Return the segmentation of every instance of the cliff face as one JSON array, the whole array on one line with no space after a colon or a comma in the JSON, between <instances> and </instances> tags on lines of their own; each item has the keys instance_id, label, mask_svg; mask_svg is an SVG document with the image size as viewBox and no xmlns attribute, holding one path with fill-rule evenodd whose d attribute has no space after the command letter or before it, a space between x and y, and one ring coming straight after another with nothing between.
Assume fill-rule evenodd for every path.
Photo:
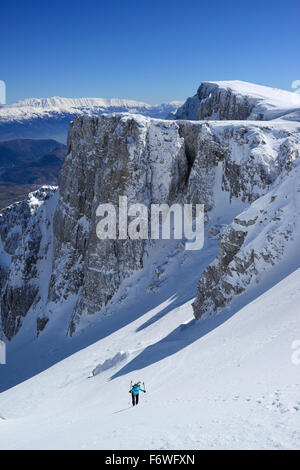
<instances>
[{"instance_id":1,"label":"cliff face","mask_svg":"<svg viewBox=\"0 0 300 470\"><path fill-rule=\"evenodd\" d=\"M286 91L239 81L224 81L220 82L202 82L195 95L187 99L183 106L179 108L175 114L175 119L200 120L256 120L254 121L281 119L296 121L300 121L300 97L295 93Z\"/></svg>"},{"instance_id":2,"label":"cliff face","mask_svg":"<svg viewBox=\"0 0 300 470\"><path fill-rule=\"evenodd\" d=\"M148 206L152 203L165 202L172 202L181 194L188 176L188 164L184 150L184 140L178 135L176 123L169 124L125 116L103 116L92 119L77 119L71 126L69 134L69 155L60 177L60 197L54 220L55 257L53 274L50 289L50 300L61 298L62 292L81 293L76 305L70 329L71 334L83 313L91 314L102 309L117 291L122 281L135 271L143 267L143 260L149 244L147 240L99 240L96 235L96 227L97 223L96 210L100 203L111 203L117 206L119 196L127 195L129 204L140 202Z\"/></svg>"},{"instance_id":3,"label":"cliff face","mask_svg":"<svg viewBox=\"0 0 300 470\"><path fill-rule=\"evenodd\" d=\"M288 174L283 175L271 191L257 200L244 212L235 218L233 222L219 238L220 253L213 263L206 268L198 285L196 300L193 304L195 318L200 318L217 312L224 308L238 295L243 293L248 289L260 283L270 271L276 272L276 266L284 270L284 262L296 268L299 263L298 255L300 247L300 203L299 164Z\"/></svg>"},{"instance_id":4,"label":"cliff face","mask_svg":"<svg viewBox=\"0 0 300 470\"><path fill-rule=\"evenodd\" d=\"M83 318L96 313L103 315L109 312L109 305L124 281L137 271L143 269L147 259L151 261L151 249L160 241L140 240L99 240L96 235L97 216L96 211L99 204L109 202L118 205L118 197L127 195L129 204L139 202L148 206L152 203L192 202L204 204L210 236L220 234L220 257L206 271L200 284L194 308L196 317L215 311L242 290L239 282L229 284L228 277L233 261L238 272L238 252L247 244L249 228L260 223L260 215L238 216L241 211L250 210L255 200L268 201L268 193L281 175L287 180L299 156L299 129L292 123L280 124L244 123L165 121L126 114L76 118L69 129L68 154L59 180L59 195L54 188L44 188L30 195L28 199L5 209L0 219L0 231L2 242L0 259L1 307L2 331L9 340L19 331L25 317L35 318L37 335L43 330L60 305L64 305L68 333L72 335L79 329ZM255 274L254 253L245 251L242 264L245 272L249 262L253 266L247 275L247 286ZM226 232L222 223L224 213L236 221ZM266 265L271 268L278 258L274 248ZM264 259L267 237L262 239L258 256ZM274 240L275 245L280 244L281 230ZM269 218L273 218L274 203L270 208ZM280 204L284 197L282 193L275 204Z\"/></svg>"}]
</instances>

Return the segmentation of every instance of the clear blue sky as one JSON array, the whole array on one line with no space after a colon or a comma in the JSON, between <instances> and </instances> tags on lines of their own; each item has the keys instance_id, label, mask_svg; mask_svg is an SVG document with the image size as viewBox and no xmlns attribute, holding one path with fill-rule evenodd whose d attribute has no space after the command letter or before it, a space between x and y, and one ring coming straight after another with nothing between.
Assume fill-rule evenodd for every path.
<instances>
[{"instance_id":1,"label":"clear blue sky","mask_svg":"<svg viewBox=\"0 0 300 470\"><path fill-rule=\"evenodd\" d=\"M300 78L300 2L289 0L281 1L255 0L251 1L151 0L106 1L96 0L49 0L31 1L0 0L0 79L7 81L7 103L27 97L64 96L68 97L95 96L106 98L115 97L147 101L153 103L177 99L182 100L194 93L201 81L239 79L290 90L291 82Z\"/></svg>"}]
</instances>

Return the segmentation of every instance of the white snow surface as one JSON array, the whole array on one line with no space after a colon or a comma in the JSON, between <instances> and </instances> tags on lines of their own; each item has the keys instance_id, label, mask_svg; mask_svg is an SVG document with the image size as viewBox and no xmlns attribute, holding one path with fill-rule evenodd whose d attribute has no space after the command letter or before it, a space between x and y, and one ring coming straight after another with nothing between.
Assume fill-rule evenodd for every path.
<instances>
[{"instance_id":1,"label":"white snow surface","mask_svg":"<svg viewBox=\"0 0 300 470\"><path fill-rule=\"evenodd\" d=\"M300 298L300 275L299 262L294 252L273 270L271 275L250 291L239 297L219 315L200 321L194 321L191 305L199 272L214 258L217 249L215 240L210 239L202 252L188 256L184 251L165 260L165 270L153 290L145 292L142 284L150 281L147 269L129 281L132 293L119 307L118 314L108 316L100 322L90 319L90 325L74 338L66 338L64 329L59 327L61 312L56 312L56 323L36 341L23 334L8 352L8 366L1 366L1 383L15 374L27 373L33 377L0 394L0 414L6 419L0 421L0 449L299 449L300 384L299 367L292 360L294 342L300 339L299 306ZM145 382L146 394L141 394L139 407L131 408L129 391L130 380ZM44 371L35 375L39 361ZM47 364L50 354L53 358L53 365Z\"/></svg>"}]
</instances>

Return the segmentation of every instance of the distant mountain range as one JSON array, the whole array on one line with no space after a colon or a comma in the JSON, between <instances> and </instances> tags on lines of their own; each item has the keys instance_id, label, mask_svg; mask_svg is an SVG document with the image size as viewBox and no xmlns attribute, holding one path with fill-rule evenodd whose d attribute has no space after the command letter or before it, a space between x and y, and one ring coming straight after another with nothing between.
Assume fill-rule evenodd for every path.
<instances>
[{"instance_id":1,"label":"distant mountain range","mask_svg":"<svg viewBox=\"0 0 300 470\"><path fill-rule=\"evenodd\" d=\"M103 113L122 112L127 112L135 114L141 114L150 117L163 119L175 113L178 107L184 103L177 101L156 105L151 105L143 102L139 102L131 100L117 99L87 98L69 98L54 97L50 98L38 98L26 99L13 104L0 107L0 141L12 139L52 139L66 144L67 135L69 124L76 116L95 116Z\"/></svg>"},{"instance_id":2,"label":"distant mountain range","mask_svg":"<svg viewBox=\"0 0 300 470\"><path fill-rule=\"evenodd\" d=\"M18 139L16 140L6 141L0 142L0 209L12 203L25 197L31 191L37 188L43 184L52 184L56 185L58 181L58 176L65 158L66 146L54 140L44 140Z\"/></svg>"}]
</instances>

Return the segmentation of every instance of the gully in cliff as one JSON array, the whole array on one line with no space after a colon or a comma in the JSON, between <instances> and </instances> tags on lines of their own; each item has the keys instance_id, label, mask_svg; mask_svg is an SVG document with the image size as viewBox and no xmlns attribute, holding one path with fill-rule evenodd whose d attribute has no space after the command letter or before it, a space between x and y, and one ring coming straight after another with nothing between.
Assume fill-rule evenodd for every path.
<instances>
[{"instance_id":1,"label":"gully in cliff","mask_svg":"<svg viewBox=\"0 0 300 470\"><path fill-rule=\"evenodd\" d=\"M165 240L172 239L186 239L185 250L198 250L202 249L204 242L204 206L201 204L174 204L170 206L167 204L151 204L149 209L145 204L135 203L128 206L128 200L127 196L120 196L118 207L111 203L100 204L97 209L96 215L102 219L97 223L96 230L97 235L100 240L110 239L115 240L125 240L129 238L133 240L145 240L150 238L156 240L161 238Z\"/></svg>"}]
</instances>

